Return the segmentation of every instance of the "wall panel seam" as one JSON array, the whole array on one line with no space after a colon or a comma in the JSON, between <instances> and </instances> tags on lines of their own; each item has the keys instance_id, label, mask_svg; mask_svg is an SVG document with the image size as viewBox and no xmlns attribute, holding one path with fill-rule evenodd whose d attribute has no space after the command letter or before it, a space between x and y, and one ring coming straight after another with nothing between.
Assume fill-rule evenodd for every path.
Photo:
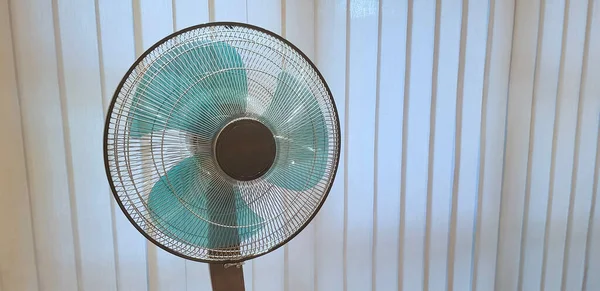
<instances>
[{"instance_id":1,"label":"wall panel seam","mask_svg":"<svg viewBox=\"0 0 600 291\"><path fill-rule=\"evenodd\" d=\"M538 12L539 15L536 45L536 52L534 64L534 75L530 116L530 122L528 148L527 166L526 171L525 189L523 213L523 219L521 223L521 234L518 271L517 286L518 290L522 290L523 286L523 274L525 250L525 246L527 245L526 234L528 233L530 200L531 192L531 179L533 163L532 154L534 150L535 141L533 138L536 132L535 119L536 121L537 111L538 86L541 71L539 69L541 63L540 58L542 54L545 17L545 8L546 0L541 0Z\"/></svg>"},{"instance_id":2,"label":"wall panel seam","mask_svg":"<svg viewBox=\"0 0 600 291\"><path fill-rule=\"evenodd\" d=\"M600 178L600 116L598 116L597 123L597 134L598 138L596 144L596 154L594 172L593 176L594 178L592 189L592 196L588 221L588 226L585 245L584 269L583 280L583 286L582 290L587 291L588 275L590 252L590 246L592 239L592 235L594 230L595 220L594 221L595 215L596 205L598 190L598 186Z\"/></svg>"},{"instance_id":3,"label":"wall panel seam","mask_svg":"<svg viewBox=\"0 0 600 291\"><path fill-rule=\"evenodd\" d=\"M209 22L213 22L215 19L215 0L208 0L208 4Z\"/></svg>"},{"instance_id":4,"label":"wall panel seam","mask_svg":"<svg viewBox=\"0 0 600 291\"><path fill-rule=\"evenodd\" d=\"M441 0L436 0L436 6L434 32L433 66L432 69L430 117L428 156L427 192L424 246L423 259L424 263L423 280L423 290L428 291L429 289L430 261L432 212L433 194L433 178L435 159L435 147L436 113L438 92L439 62L439 55L441 20Z\"/></svg>"},{"instance_id":5,"label":"wall panel seam","mask_svg":"<svg viewBox=\"0 0 600 291\"><path fill-rule=\"evenodd\" d=\"M573 229L573 213L575 203L578 173L581 137L582 131L583 104L582 100L587 79L589 51L590 34L593 12L592 0L588 0L586 18L585 34L582 61L582 68L580 74L579 95L577 100L578 104L576 128L573 158L573 167L571 177L571 184L566 232L565 243L563 252L564 256L562 268L561 285L561 290L565 291L566 287L569 261L570 260L569 251L571 243Z\"/></svg>"},{"instance_id":6,"label":"wall panel seam","mask_svg":"<svg viewBox=\"0 0 600 291\"><path fill-rule=\"evenodd\" d=\"M345 64L345 100L344 117L345 115L344 124L344 139L343 143L344 149L344 181L344 207L343 230L343 270L342 274L343 280L343 290L347 291L347 249L348 227L348 152L349 138L348 140L349 132L349 102L350 54L351 7L351 0L346 0L346 11L345 28L346 38L345 49L346 53Z\"/></svg>"},{"instance_id":7,"label":"wall panel seam","mask_svg":"<svg viewBox=\"0 0 600 291\"><path fill-rule=\"evenodd\" d=\"M503 214L502 216L504 205L503 201L504 185L506 162L506 148L508 137L508 114L509 108L508 104L510 95L510 88L512 84L511 80L513 68L512 66L513 62L513 54L515 46L515 26L517 18L516 16L517 6L517 0L513 0L513 19L511 37L511 45L509 61L508 75L506 87L507 87L507 96L506 107L504 117L504 135L503 150L501 187L500 192L501 194L499 210L499 223L497 231L496 253L495 264L494 289L498 290L499 285L498 276L500 272L499 268L499 250L501 234L501 230L503 225Z\"/></svg>"},{"instance_id":8,"label":"wall panel seam","mask_svg":"<svg viewBox=\"0 0 600 291\"><path fill-rule=\"evenodd\" d=\"M403 290L404 270L404 253L406 221L406 185L407 155L408 123L408 119L410 103L410 89L412 58L412 42L413 14L414 2L409 0L407 4L407 24L406 37L405 64L403 102L402 144L401 162L400 193L400 215L398 249L398 281L397 285L398 291Z\"/></svg>"},{"instance_id":9,"label":"wall panel seam","mask_svg":"<svg viewBox=\"0 0 600 291\"><path fill-rule=\"evenodd\" d=\"M30 186L29 167L27 162L27 146L25 142L25 129L23 125L24 122L23 117L23 108L21 102L21 91L19 79L19 71L17 65L17 60L15 42L15 36L12 9L12 4L11 0L8 0L8 22L10 26L9 28L11 40L13 64L15 73L16 87L16 91L19 110L20 124L21 142L23 146L23 156L25 173L25 177L27 188L27 195L30 220L31 234L33 242L33 253L36 275L36 284L40 289L40 278L38 260L38 251L35 245L36 237L34 229L34 220L32 208L32 199L30 191L31 185Z\"/></svg>"},{"instance_id":10,"label":"wall panel seam","mask_svg":"<svg viewBox=\"0 0 600 291\"><path fill-rule=\"evenodd\" d=\"M484 187L486 146L487 124L488 103L489 93L489 81L491 66L491 58L494 38L495 12L496 0L489 0L488 13L487 32L483 87L481 110L481 120L478 169L477 178L477 201L475 223L475 230L473 236L473 243L474 247L471 265L472 265L471 282L471 290L476 291L477 289L478 268L479 264L479 257L481 249L481 236L482 214L484 191Z\"/></svg>"},{"instance_id":11,"label":"wall panel seam","mask_svg":"<svg viewBox=\"0 0 600 291\"><path fill-rule=\"evenodd\" d=\"M558 131L560 122L560 98L564 74L565 61L566 57L565 54L569 20L570 0L565 0L564 9L563 30L562 35L558 85L555 102L555 116L553 132L550 174L548 201L545 224L543 251L542 268L540 286L540 290L545 290L546 267L548 256L548 247L550 235L550 231L552 212L552 208L554 192L554 182L556 174L556 160L557 150L556 152Z\"/></svg>"},{"instance_id":12,"label":"wall panel seam","mask_svg":"<svg viewBox=\"0 0 600 291\"><path fill-rule=\"evenodd\" d=\"M285 244L283 247L283 271L284 277L283 279L284 291L288 291L289 289L289 250L289 244ZM281 36L285 39L287 35L286 26L286 0L280 0L280 26ZM248 10L248 6L246 6L246 11Z\"/></svg>"},{"instance_id":13,"label":"wall panel seam","mask_svg":"<svg viewBox=\"0 0 600 291\"><path fill-rule=\"evenodd\" d=\"M172 31L175 32L176 32L178 28L177 25L177 9L176 0L171 0L171 6L172 27Z\"/></svg>"},{"instance_id":14,"label":"wall panel seam","mask_svg":"<svg viewBox=\"0 0 600 291\"><path fill-rule=\"evenodd\" d=\"M65 162L67 171L68 191L71 219L70 223L73 237L74 254L77 285L79 290L83 290L80 242L79 238L76 201L76 194L74 188L74 180L72 154L70 142L71 138L70 133L66 95L65 88L63 55L58 7L58 0L52 0L52 10L56 56L58 87L60 103L60 109L62 121L63 139L65 155Z\"/></svg>"},{"instance_id":15,"label":"wall panel seam","mask_svg":"<svg viewBox=\"0 0 600 291\"><path fill-rule=\"evenodd\" d=\"M106 104L104 99L106 95L106 83L103 53L103 48L101 32L101 27L99 3L100 0L94 0L94 5L96 21L95 20L96 28L98 57L100 84L103 116L106 118L107 112ZM117 237L117 233L115 217L115 203L112 197L110 188L108 186L107 189L110 201L110 209L111 231L113 237L112 241L113 245L113 251L115 270L115 279L116 289L119 290L120 282L120 267Z\"/></svg>"},{"instance_id":16,"label":"wall panel seam","mask_svg":"<svg viewBox=\"0 0 600 291\"><path fill-rule=\"evenodd\" d=\"M381 71L381 60L382 26L382 1L378 1L377 38L376 74L375 103L374 147L373 156L373 199L372 222L372 230L371 261L371 289L372 291L376 290L377 267L377 244L378 238L377 234L378 222L377 216L378 216L378 182L378 158L379 136L379 123L380 103Z\"/></svg>"},{"instance_id":17,"label":"wall panel seam","mask_svg":"<svg viewBox=\"0 0 600 291\"><path fill-rule=\"evenodd\" d=\"M456 99L456 111L454 155L453 159L454 163L453 178L452 200L448 238L447 269L447 284L446 288L450 291L454 290L454 266L457 235L457 215L460 175L461 158L463 105L465 78L466 54L466 45L468 33L468 20L469 14L468 5L468 0L463 0L462 3L460 47Z\"/></svg>"},{"instance_id":18,"label":"wall panel seam","mask_svg":"<svg viewBox=\"0 0 600 291\"><path fill-rule=\"evenodd\" d=\"M317 0L313 0L312 4L313 4L313 58L313 62L317 67L320 66L318 55L318 8ZM313 291L318 291L319 274L318 269L317 261L318 239L318 228L319 224L315 218L314 228L313 245Z\"/></svg>"}]
</instances>

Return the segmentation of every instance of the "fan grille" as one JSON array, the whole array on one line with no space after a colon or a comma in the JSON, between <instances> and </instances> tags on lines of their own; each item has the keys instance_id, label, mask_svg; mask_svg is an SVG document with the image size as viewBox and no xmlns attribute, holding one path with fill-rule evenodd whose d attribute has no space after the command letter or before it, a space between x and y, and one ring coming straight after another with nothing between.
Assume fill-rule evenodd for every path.
<instances>
[{"instance_id":1,"label":"fan grille","mask_svg":"<svg viewBox=\"0 0 600 291\"><path fill-rule=\"evenodd\" d=\"M211 23L182 30L162 40L143 54L130 69L116 90L107 118L105 133L105 157L108 177L115 197L125 214L139 231L156 244L170 252L188 259L209 262L239 262L265 254L284 244L304 228L316 214L329 192L338 165L340 144L338 115L331 94L322 77L311 62L295 47L277 35L250 25L235 23ZM216 135L227 123L240 118L256 120L268 127L278 139L277 154L272 170L259 178L249 181L238 181L227 176L219 167L214 158L214 140ZM246 79L247 93L245 106L237 106L222 102L225 106L210 108L221 113L215 118L187 118L195 122L182 122L180 116L192 109L179 108L190 91L196 90L192 81L205 79L224 74L234 83ZM313 126L312 136L302 136L303 142L325 149L326 155L320 158L315 153L310 169L286 166L295 163L288 155L296 140L289 140L285 137L291 129L284 127L297 111L302 111L308 124ZM239 220L235 223L225 223L221 220L215 220L197 205L199 197L205 195L221 206L230 194L222 189L232 188L260 219ZM207 224L216 227L217 231L206 231L204 224L186 226L184 230L173 224L167 214L157 212L150 197L153 187L160 181L165 181L179 206ZM194 66L205 61L189 52L198 47L224 43L236 50L244 65L211 70L202 76ZM215 247L197 242L220 234L219 229L242 229L250 234L241 236L237 245ZM182 91L172 92L148 85L160 70L170 65L175 69L175 82L182 87ZM169 179L169 171L182 163L199 170L196 182L181 186ZM286 87L290 97L285 108L296 109L291 112L284 110L267 112L278 86ZM143 133L132 124L141 120L147 121L157 111L165 122L152 121L152 129ZM306 107L305 95L299 96L295 85L300 85L308 90L317 108ZM218 84L210 83L217 97L229 94ZM156 102L144 97L149 95L170 98L176 102ZM314 172L320 163L324 171L323 175ZM192 197L184 195L182 191L198 193ZM232 209L218 208L219 212L232 212ZM292 83L281 71L294 78ZM175 59L186 60L178 64ZM309 184L313 187L295 186Z\"/></svg>"}]
</instances>

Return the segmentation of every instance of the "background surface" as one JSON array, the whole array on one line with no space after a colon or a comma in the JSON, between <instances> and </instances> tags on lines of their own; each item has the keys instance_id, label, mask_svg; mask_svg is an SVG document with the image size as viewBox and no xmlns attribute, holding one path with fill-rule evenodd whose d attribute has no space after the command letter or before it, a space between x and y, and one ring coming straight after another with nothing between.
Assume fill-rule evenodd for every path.
<instances>
[{"instance_id":1,"label":"background surface","mask_svg":"<svg viewBox=\"0 0 600 291\"><path fill-rule=\"evenodd\" d=\"M248 291L423 290L600 290L600 222L598 134L600 107L600 1L588 0L416 0L412 1L252 0L0 0L0 291L29 290L210 290L208 266L175 257L151 245L129 224L112 199L105 176L102 153L103 120L112 92L133 60L156 41L177 29L212 20L229 20L257 24L278 33L299 46L319 67L332 89L340 113L344 145L337 179L325 206L308 228L284 248L244 265Z\"/></svg>"}]
</instances>

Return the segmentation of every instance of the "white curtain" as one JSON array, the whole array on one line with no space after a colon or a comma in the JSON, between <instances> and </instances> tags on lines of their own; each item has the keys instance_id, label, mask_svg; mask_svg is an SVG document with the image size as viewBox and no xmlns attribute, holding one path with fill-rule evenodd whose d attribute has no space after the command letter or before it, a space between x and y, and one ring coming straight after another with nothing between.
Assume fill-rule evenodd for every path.
<instances>
[{"instance_id":1,"label":"white curtain","mask_svg":"<svg viewBox=\"0 0 600 291\"><path fill-rule=\"evenodd\" d=\"M600 290L600 201L597 197L599 174L598 136L600 111L600 1L589 0L212 0L0 0L0 291L41 290L211 290L207 266L175 257L150 244L133 228L112 199L105 175L102 154L102 133L105 111L114 89L133 60L156 41L176 30L202 22L227 20L258 24L291 40L315 62L332 89L341 118L343 148L337 178L325 206L307 229L283 248L244 264L247 291L425 290Z\"/></svg>"}]
</instances>

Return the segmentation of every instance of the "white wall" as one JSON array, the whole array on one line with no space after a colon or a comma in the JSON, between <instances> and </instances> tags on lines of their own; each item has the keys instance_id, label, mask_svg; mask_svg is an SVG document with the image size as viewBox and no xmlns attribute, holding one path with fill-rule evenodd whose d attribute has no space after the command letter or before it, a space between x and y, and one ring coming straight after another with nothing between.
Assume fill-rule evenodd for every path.
<instances>
[{"instance_id":1,"label":"white wall","mask_svg":"<svg viewBox=\"0 0 600 291\"><path fill-rule=\"evenodd\" d=\"M600 220L598 135L600 111L600 2L591 0L381 0L147 0L0 0L0 290L210 290L207 265L177 258L144 241L124 217L110 196L102 159L102 131L104 115L113 90L137 54L174 30L211 20L233 20L261 25L293 41L315 61L332 89L339 110L343 134L343 149L337 180L321 213L302 234L278 251L246 263L245 272L248 291L373 290L600 290Z\"/></svg>"}]
</instances>

